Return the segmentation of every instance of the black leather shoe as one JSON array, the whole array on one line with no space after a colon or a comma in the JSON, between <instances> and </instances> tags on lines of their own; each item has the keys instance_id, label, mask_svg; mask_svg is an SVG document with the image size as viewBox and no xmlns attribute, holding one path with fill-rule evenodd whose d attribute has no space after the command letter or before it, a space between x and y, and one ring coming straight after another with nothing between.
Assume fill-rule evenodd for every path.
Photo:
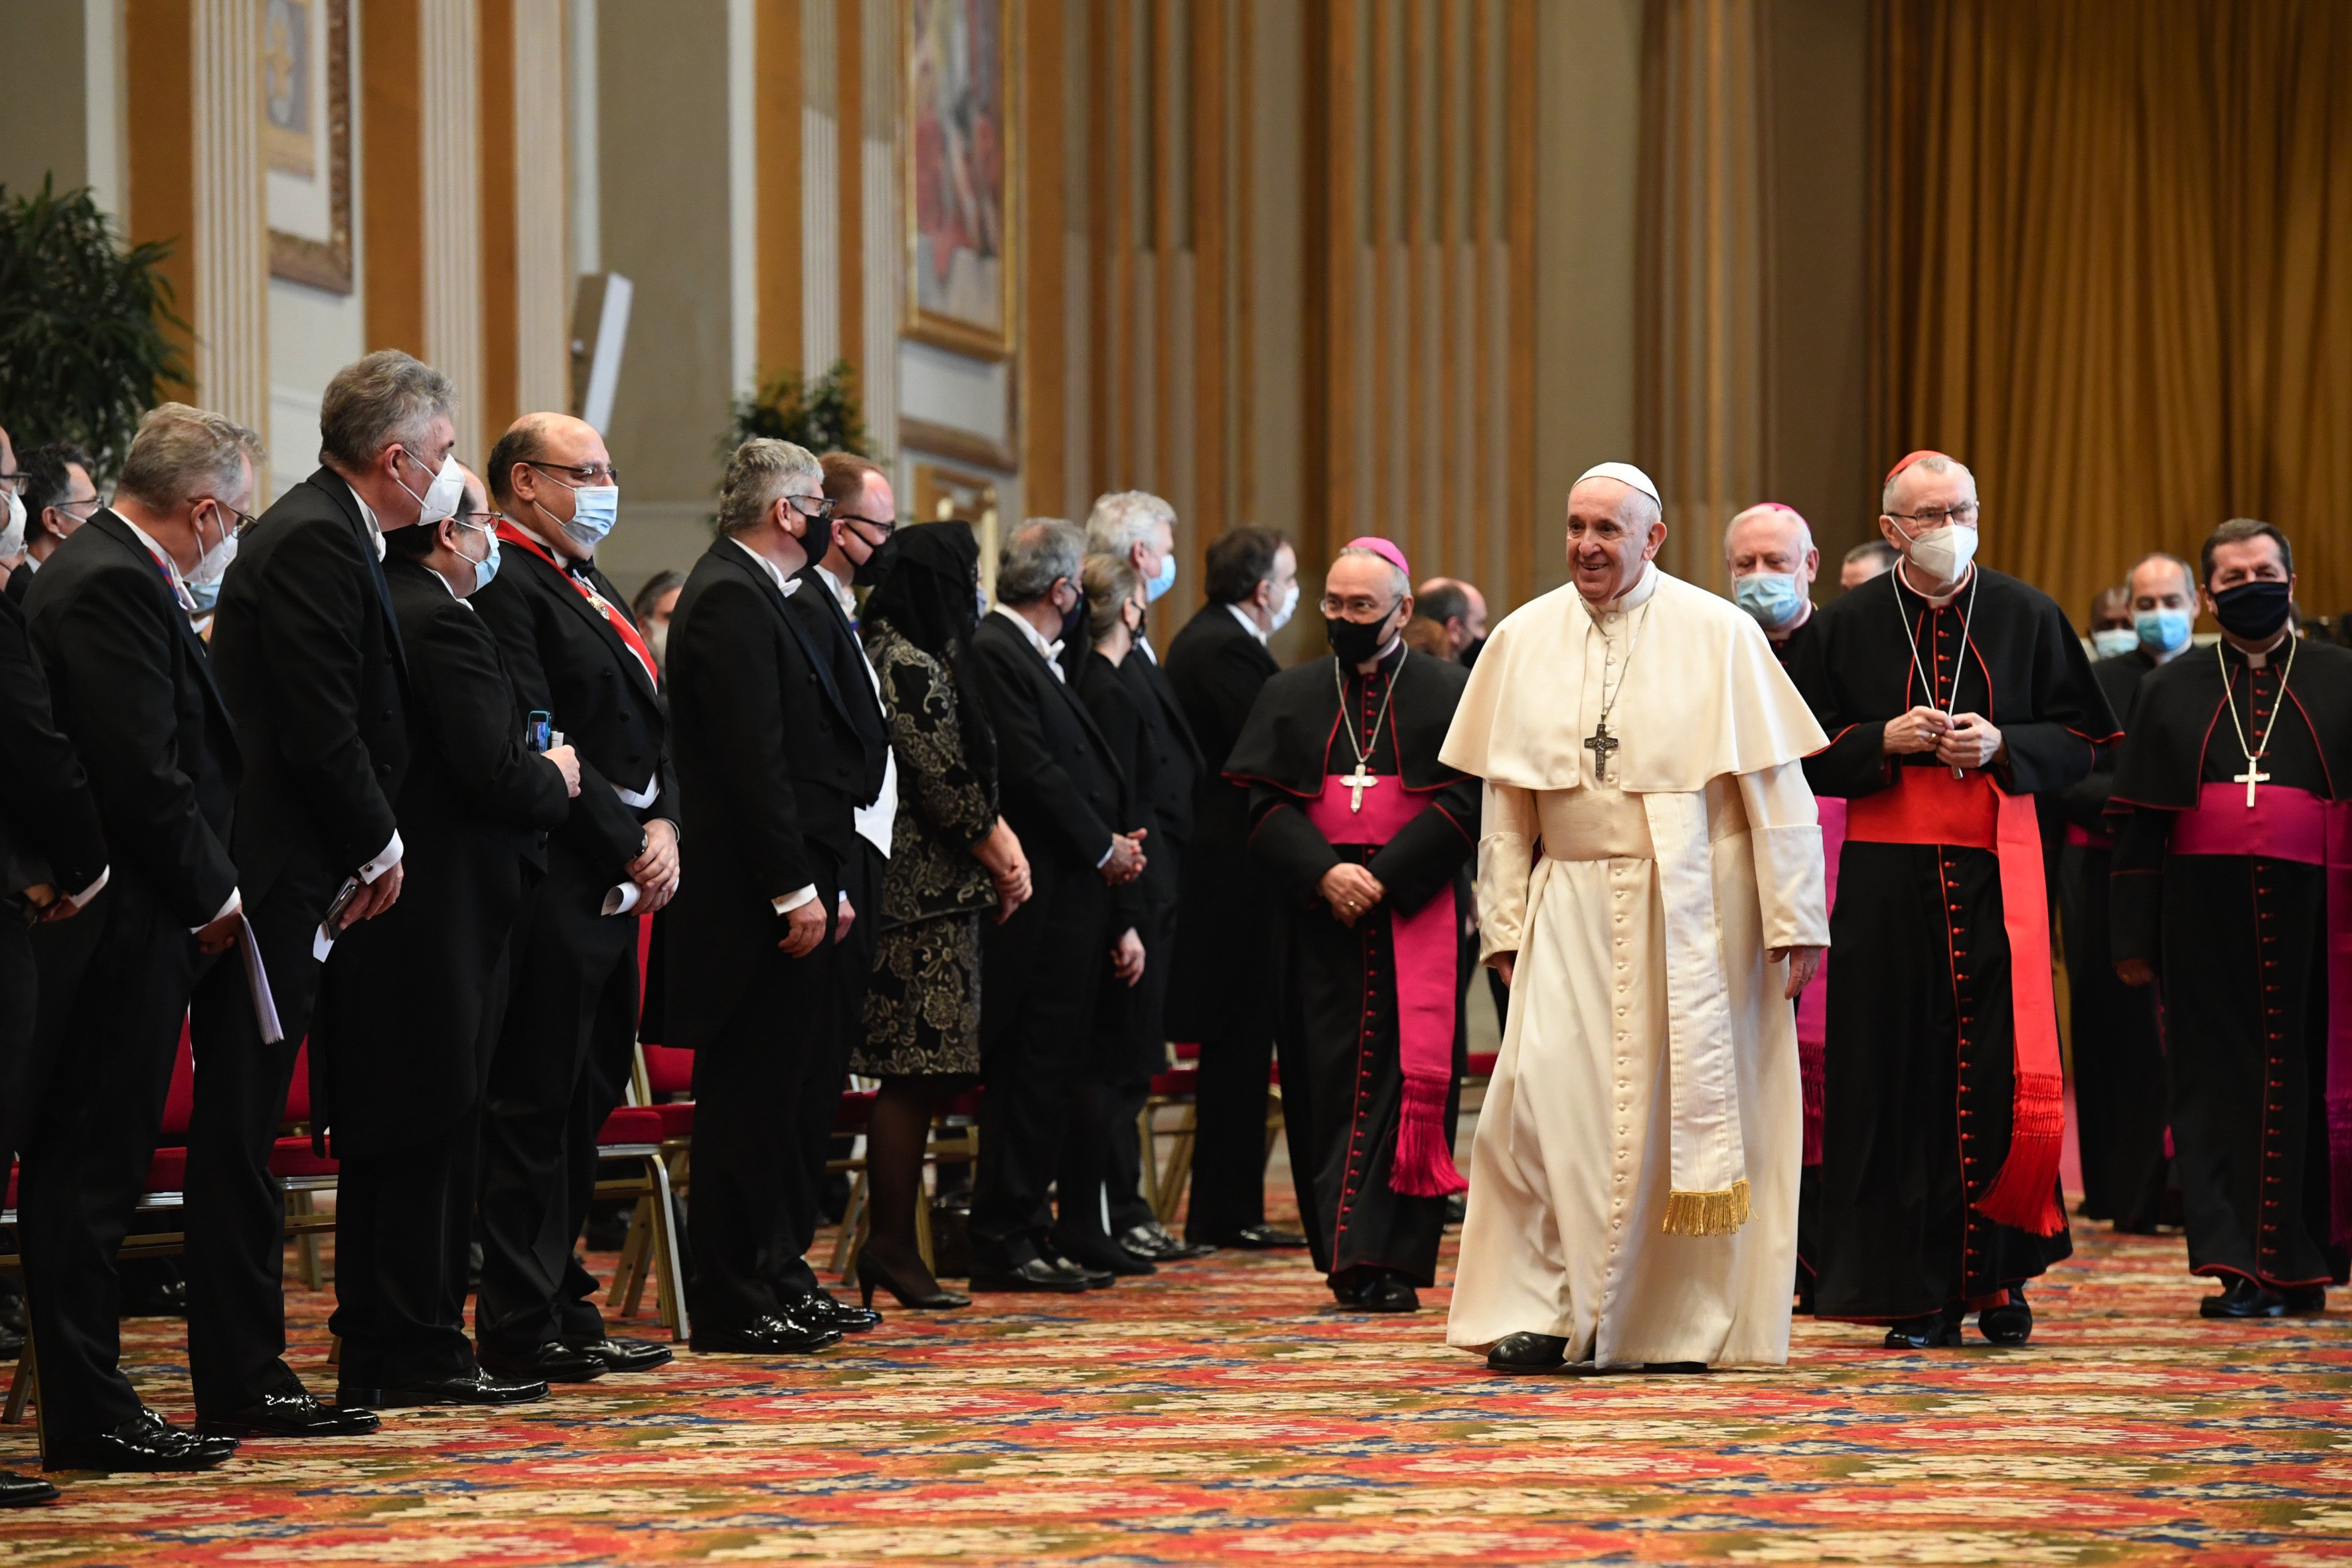
<instances>
[{"instance_id":1,"label":"black leather shoe","mask_svg":"<svg viewBox=\"0 0 2352 1568\"><path fill-rule=\"evenodd\" d=\"M1069 1277L1078 1279L1084 1289L1108 1289L1118 1277L1108 1269L1095 1268L1067 1257L1056 1254L1045 1258L1048 1266Z\"/></svg>"},{"instance_id":2,"label":"black leather shoe","mask_svg":"<svg viewBox=\"0 0 2352 1568\"><path fill-rule=\"evenodd\" d=\"M1148 1258L1136 1255L1101 1233L1055 1233L1052 1244L1064 1258L1097 1272L1108 1272L1115 1278L1147 1276L1157 1272L1156 1264Z\"/></svg>"},{"instance_id":3,"label":"black leather shoe","mask_svg":"<svg viewBox=\"0 0 2352 1568\"><path fill-rule=\"evenodd\" d=\"M844 1302L820 1290L784 1304L786 1318L812 1328L831 1329L845 1333L866 1332L879 1325L884 1321L881 1313L870 1308Z\"/></svg>"},{"instance_id":4,"label":"black leather shoe","mask_svg":"<svg viewBox=\"0 0 2352 1568\"><path fill-rule=\"evenodd\" d=\"M620 1373L644 1372L674 1362L674 1352L668 1345L641 1340L604 1337L593 1340L564 1342L570 1349L593 1356L602 1361L607 1372Z\"/></svg>"},{"instance_id":5,"label":"black leather shoe","mask_svg":"<svg viewBox=\"0 0 2352 1568\"><path fill-rule=\"evenodd\" d=\"M1891 1326L1885 1334L1884 1347L1892 1350L1923 1350L1958 1346L1962 1342L1961 1330L1964 1312L1948 1310L1900 1321Z\"/></svg>"},{"instance_id":6,"label":"black leather shoe","mask_svg":"<svg viewBox=\"0 0 2352 1568\"><path fill-rule=\"evenodd\" d=\"M173 1426L151 1410L142 1410L140 1415L97 1437L78 1443L58 1443L47 1447L43 1456L44 1469L88 1469L119 1471L189 1471L211 1468L237 1452L236 1437L203 1435Z\"/></svg>"},{"instance_id":7,"label":"black leather shoe","mask_svg":"<svg viewBox=\"0 0 2352 1568\"><path fill-rule=\"evenodd\" d=\"M1996 1345L2013 1346L2025 1344L2030 1339L2033 1324L2032 1313L2021 1286L2011 1286L2008 1290L2009 1300L2003 1304L1980 1310L1978 1319L1979 1331L1985 1340Z\"/></svg>"},{"instance_id":8,"label":"black leather shoe","mask_svg":"<svg viewBox=\"0 0 2352 1568\"><path fill-rule=\"evenodd\" d=\"M1176 1237L1156 1222L1129 1227L1117 1238L1118 1245L1129 1253L1159 1262L1189 1260L1211 1255L1217 1249L1210 1244L1187 1242Z\"/></svg>"},{"instance_id":9,"label":"black leather shoe","mask_svg":"<svg viewBox=\"0 0 2352 1568\"><path fill-rule=\"evenodd\" d=\"M837 1330L807 1326L785 1318L763 1316L750 1325L732 1329L697 1329L689 1342L691 1349L702 1353L733 1353L772 1355L812 1353L838 1343L842 1336Z\"/></svg>"},{"instance_id":10,"label":"black leather shoe","mask_svg":"<svg viewBox=\"0 0 2352 1568\"><path fill-rule=\"evenodd\" d=\"M37 1505L58 1500L61 1495L57 1488L46 1480L0 1470L0 1508Z\"/></svg>"},{"instance_id":11,"label":"black leather shoe","mask_svg":"<svg viewBox=\"0 0 2352 1568\"><path fill-rule=\"evenodd\" d=\"M1344 1274L1331 1278L1328 1282L1337 1305L1344 1310L1363 1311L1366 1294L1372 1281L1369 1275L1361 1271L1351 1270Z\"/></svg>"},{"instance_id":12,"label":"black leather shoe","mask_svg":"<svg viewBox=\"0 0 2352 1568\"><path fill-rule=\"evenodd\" d=\"M478 1362L484 1372L505 1381L577 1384L593 1381L609 1370L602 1358L588 1351L575 1348L551 1339L522 1352L487 1343L478 1349Z\"/></svg>"},{"instance_id":13,"label":"black leather shoe","mask_svg":"<svg viewBox=\"0 0 2352 1568\"><path fill-rule=\"evenodd\" d=\"M1646 1374L1680 1375L1703 1374L1708 1371L1707 1363L1701 1362L1668 1362L1664 1363L1643 1363L1641 1371Z\"/></svg>"},{"instance_id":14,"label":"black leather shoe","mask_svg":"<svg viewBox=\"0 0 2352 1568\"><path fill-rule=\"evenodd\" d=\"M1032 1258L1008 1269L974 1272L971 1281L973 1292L1009 1292L1081 1293L1088 1288L1080 1275L1043 1259Z\"/></svg>"},{"instance_id":15,"label":"black leather shoe","mask_svg":"<svg viewBox=\"0 0 2352 1568\"><path fill-rule=\"evenodd\" d=\"M2285 1297L2244 1276L2231 1275L2221 1294L2201 1299L2199 1314L2205 1319L2226 1320L2275 1319L2286 1315Z\"/></svg>"},{"instance_id":16,"label":"black leather shoe","mask_svg":"<svg viewBox=\"0 0 2352 1568\"><path fill-rule=\"evenodd\" d=\"M1342 1299L1341 1305L1345 1310L1380 1313L1405 1313L1418 1311L1420 1305L1416 1290L1406 1277L1391 1269L1367 1270L1352 1300Z\"/></svg>"},{"instance_id":17,"label":"black leather shoe","mask_svg":"<svg viewBox=\"0 0 2352 1568\"><path fill-rule=\"evenodd\" d=\"M357 1406L326 1405L307 1392L273 1394L243 1409L219 1416L199 1416L194 1428L201 1434L238 1438L265 1437L325 1437L363 1436L378 1431L382 1422L372 1410Z\"/></svg>"},{"instance_id":18,"label":"black leather shoe","mask_svg":"<svg viewBox=\"0 0 2352 1568\"><path fill-rule=\"evenodd\" d=\"M472 1374L449 1376L403 1386L377 1387L345 1384L338 1388L338 1405L362 1405L384 1408L408 1408L443 1405L462 1406L504 1405L536 1401L548 1395L548 1384L543 1381L499 1379L480 1371Z\"/></svg>"},{"instance_id":19,"label":"black leather shoe","mask_svg":"<svg viewBox=\"0 0 2352 1568\"><path fill-rule=\"evenodd\" d=\"M1552 1372L1565 1364L1566 1338L1523 1331L1506 1336L1491 1347L1486 1363L1490 1371L1517 1373L1533 1373Z\"/></svg>"},{"instance_id":20,"label":"black leather shoe","mask_svg":"<svg viewBox=\"0 0 2352 1568\"><path fill-rule=\"evenodd\" d=\"M1233 1234L1220 1245L1245 1250L1264 1250L1305 1248L1308 1243L1302 1234L1282 1230L1265 1223L1244 1227Z\"/></svg>"},{"instance_id":21,"label":"black leather shoe","mask_svg":"<svg viewBox=\"0 0 2352 1568\"><path fill-rule=\"evenodd\" d=\"M2309 1317L2324 1315L2326 1310L2326 1291L2323 1285L2292 1287L2283 1291L2284 1310L2283 1315L2292 1317Z\"/></svg>"}]
</instances>

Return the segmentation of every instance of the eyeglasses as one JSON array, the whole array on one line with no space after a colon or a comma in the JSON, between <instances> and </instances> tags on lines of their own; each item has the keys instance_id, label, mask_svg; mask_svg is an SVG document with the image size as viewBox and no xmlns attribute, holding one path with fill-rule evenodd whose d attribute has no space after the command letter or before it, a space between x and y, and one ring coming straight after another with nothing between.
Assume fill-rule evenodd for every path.
<instances>
[{"instance_id":1,"label":"eyeglasses","mask_svg":"<svg viewBox=\"0 0 2352 1568\"><path fill-rule=\"evenodd\" d=\"M812 521L828 520L834 516L835 501L822 496L788 496L782 498L789 508L805 519Z\"/></svg>"},{"instance_id":2,"label":"eyeglasses","mask_svg":"<svg viewBox=\"0 0 2352 1568\"><path fill-rule=\"evenodd\" d=\"M0 486L7 486L21 492L27 482L29 476L22 470L0 473Z\"/></svg>"},{"instance_id":3,"label":"eyeglasses","mask_svg":"<svg viewBox=\"0 0 2352 1568\"><path fill-rule=\"evenodd\" d=\"M209 500L223 511L236 520L235 527L229 531L232 535L240 537L259 522L258 517L241 510L215 496L197 497L198 501Z\"/></svg>"},{"instance_id":4,"label":"eyeglasses","mask_svg":"<svg viewBox=\"0 0 2352 1568\"><path fill-rule=\"evenodd\" d=\"M526 459L528 465L553 474L569 476L583 485L597 486L620 484L618 469L608 463L572 466Z\"/></svg>"},{"instance_id":5,"label":"eyeglasses","mask_svg":"<svg viewBox=\"0 0 2352 1568\"><path fill-rule=\"evenodd\" d=\"M835 521L859 524L866 529L877 531L883 540L887 540L894 534L899 520L894 518L875 519L855 514L835 512Z\"/></svg>"},{"instance_id":6,"label":"eyeglasses","mask_svg":"<svg viewBox=\"0 0 2352 1568\"><path fill-rule=\"evenodd\" d=\"M1384 605L1368 596L1360 595L1345 599L1327 594L1320 601L1321 611L1327 617L1346 616L1359 619L1368 616L1383 620L1394 611L1401 600L1392 600Z\"/></svg>"},{"instance_id":7,"label":"eyeglasses","mask_svg":"<svg viewBox=\"0 0 2352 1568\"><path fill-rule=\"evenodd\" d=\"M1914 514L1888 513L1892 517L1919 525L1923 530L1931 530L1950 523L1961 526L1973 526L1979 511L1979 503L1975 501L1956 504L1948 510L1931 510Z\"/></svg>"}]
</instances>

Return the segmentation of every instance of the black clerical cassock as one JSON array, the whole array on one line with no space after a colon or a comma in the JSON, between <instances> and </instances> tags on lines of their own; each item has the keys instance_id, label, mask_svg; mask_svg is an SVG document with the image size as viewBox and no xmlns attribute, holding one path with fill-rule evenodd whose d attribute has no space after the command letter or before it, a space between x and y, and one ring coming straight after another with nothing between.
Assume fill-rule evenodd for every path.
<instances>
[{"instance_id":1,"label":"black clerical cassock","mask_svg":"<svg viewBox=\"0 0 2352 1568\"><path fill-rule=\"evenodd\" d=\"M2347 1279L2344 1244L2352 1227L2352 653L2322 643L2288 643L2258 663L2233 647L2197 648L2147 678L2119 760L2109 810L2117 826L2111 900L2114 955L2154 963L2163 986L2170 1114L2193 1272L2306 1292Z\"/></svg>"},{"instance_id":2,"label":"black clerical cassock","mask_svg":"<svg viewBox=\"0 0 2352 1568\"><path fill-rule=\"evenodd\" d=\"M2032 796L2084 777L2116 728L2078 640L2054 602L2021 582L1981 566L1951 601L1938 607L1907 587L1899 568L1824 605L1790 672L1832 742L1804 763L1813 792L1849 802L1831 941L1840 983L1828 992L1819 1314L1888 1322L2002 1303L2007 1289L2071 1252L2056 1178L2064 1121L2040 838ZM2005 737L2007 761L1958 778L1932 754L1885 755L1884 727L1916 705L1981 715Z\"/></svg>"},{"instance_id":3,"label":"black clerical cassock","mask_svg":"<svg viewBox=\"0 0 2352 1568\"><path fill-rule=\"evenodd\" d=\"M1431 1285L1449 1194L1464 1186L1449 1155L1464 1055L1462 921L1470 906L1466 870L1477 839L1478 783L1437 761L1468 672L1451 661L1409 656L1400 644L1369 677L1349 668L1341 685L1335 658L1314 659L1268 680L1231 755L1225 776L1250 788L1251 849L1275 887L1278 1051L1287 1137L1303 1224L1317 1266L1340 1286L1353 1271L1378 1268ZM1385 898L1350 928L1338 921L1317 890L1325 873L1342 861L1363 865L1383 884Z\"/></svg>"}]
</instances>

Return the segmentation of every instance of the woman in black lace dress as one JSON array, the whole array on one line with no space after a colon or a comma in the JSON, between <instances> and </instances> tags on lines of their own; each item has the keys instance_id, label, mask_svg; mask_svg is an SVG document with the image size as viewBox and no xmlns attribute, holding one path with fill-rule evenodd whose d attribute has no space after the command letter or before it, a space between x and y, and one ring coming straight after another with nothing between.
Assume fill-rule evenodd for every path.
<instances>
[{"instance_id":1,"label":"woman in black lace dress","mask_svg":"<svg viewBox=\"0 0 2352 1568\"><path fill-rule=\"evenodd\" d=\"M980 615L976 539L964 522L940 522L900 530L882 554L883 577L866 602L862 623L866 648L878 678L898 771L898 802L878 916L881 932L866 1004L863 1043L852 1058L852 1071L883 1079L867 1132L872 1228L856 1266L865 1300L881 1286L909 1308L968 1306L970 1297L942 1290L920 1258L914 1227L925 1144L935 1107L978 1076L982 917L1003 918L1029 895L1029 871L1018 841L998 815L995 742L982 706L968 697L959 669L970 660L969 638Z\"/></svg>"}]
</instances>

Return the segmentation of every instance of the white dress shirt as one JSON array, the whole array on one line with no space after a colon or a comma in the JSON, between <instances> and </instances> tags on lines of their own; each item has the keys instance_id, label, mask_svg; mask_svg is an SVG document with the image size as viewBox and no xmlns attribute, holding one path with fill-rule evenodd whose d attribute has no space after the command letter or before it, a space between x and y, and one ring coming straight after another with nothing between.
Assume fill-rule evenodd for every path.
<instances>
[{"instance_id":1,"label":"white dress shirt","mask_svg":"<svg viewBox=\"0 0 2352 1568\"><path fill-rule=\"evenodd\" d=\"M1263 647L1269 643L1269 633L1255 621L1238 603L1228 603L1225 607L1251 636Z\"/></svg>"},{"instance_id":2,"label":"white dress shirt","mask_svg":"<svg viewBox=\"0 0 2352 1568\"><path fill-rule=\"evenodd\" d=\"M885 772L878 794L871 803L853 809L855 829L887 858L890 852L898 798L895 750L886 747ZM855 624L856 606L853 592L828 570L820 565L815 569L842 609L845 617ZM883 704L878 677L859 641L853 636L853 645L857 647L861 666L865 668L878 708Z\"/></svg>"}]
</instances>

